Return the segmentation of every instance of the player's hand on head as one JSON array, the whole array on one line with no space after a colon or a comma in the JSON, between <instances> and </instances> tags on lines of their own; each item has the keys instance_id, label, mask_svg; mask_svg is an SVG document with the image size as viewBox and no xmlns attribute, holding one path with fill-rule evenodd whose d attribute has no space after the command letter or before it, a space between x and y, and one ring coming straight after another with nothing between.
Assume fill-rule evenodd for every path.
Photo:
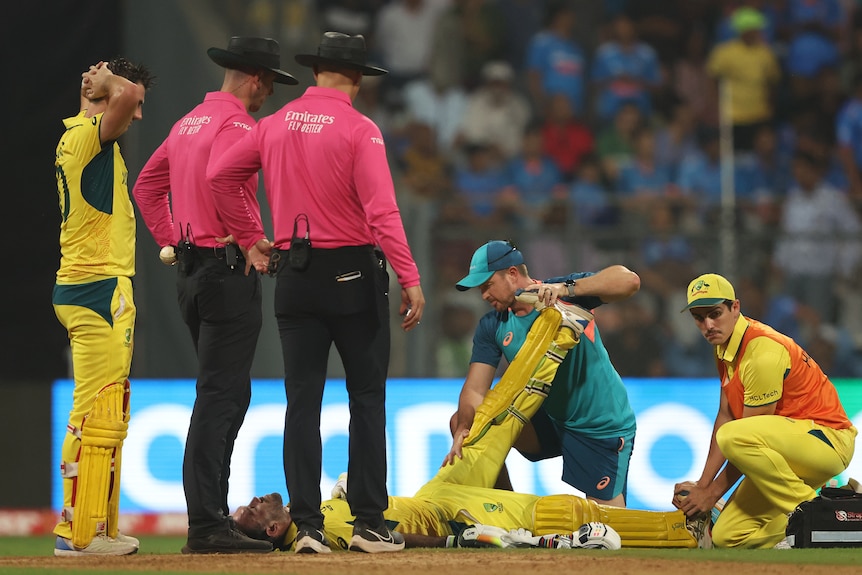
<instances>
[{"instance_id":1,"label":"player's hand on head","mask_svg":"<svg viewBox=\"0 0 862 575\"><path fill-rule=\"evenodd\" d=\"M107 95L107 82L109 77L113 75L106 63L103 60L98 63L90 66L86 73L82 74L82 95L88 99L95 100L103 97Z\"/></svg>"}]
</instances>

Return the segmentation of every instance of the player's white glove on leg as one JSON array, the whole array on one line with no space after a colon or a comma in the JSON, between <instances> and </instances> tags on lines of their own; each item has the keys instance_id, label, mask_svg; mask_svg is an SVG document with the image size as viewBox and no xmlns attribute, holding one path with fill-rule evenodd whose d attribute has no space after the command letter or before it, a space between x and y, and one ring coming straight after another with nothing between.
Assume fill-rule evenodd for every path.
<instances>
[{"instance_id":1,"label":"player's white glove on leg","mask_svg":"<svg viewBox=\"0 0 862 575\"><path fill-rule=\"evenodd\" d=\"M617 550L621 548L621 539L618 533L609 525L599 522L591 522L581 526L576 534L574 534L574 539L572 543L572 548L602 549Z\"/></svg>"},{"instance_id":2,"label":"player's white glove on leg","mask_svg":"<svg viewBox=\"0 0 862 575\"><path fill-rule=\"evenodd\" d=\"M333 487L331 491L331 499L346 499L347 493L347 479L348 475L347 472L344 472L339 475L336 483Z\"/></svg>"},{"instance_id":3,"label":"player's white glove on leg","mask_svg":"<svg viewBox=\"0 0 862 575\"><path fill-rule=\"evenodd\" d=\"M531 532L524 529L511 530L505 535L501 536L501 540L509 546L514 547L532 547L562 549L608 549L615 550L621 548L621 539L617 532L607 524L596 522L592 522L581 526L577 532L570 535L554 534L548 534L540 536L533 536Z\"/></svg>"},{"instance_id":4,"label":"player's white glove on leg","mask_svg":"<svg viewBox=\"0 0 862 575\"><path fill-rule=\"evenodd\" d=\"M466 548L486 548L490 547L503 548L515 546L503 540L503 536L509 534L506 530L498 527L476 523L467 527L460 532L457 537L457 547Z\"/></svg>"},{"instance_id":5,"label":"player's white glove on leg","mask_svg":"<svg viewBox=\"0 0 862 575\"><path fill-rule=\"evenodd\" d=\"M548 534L540 536L533 536L531 532L523 528L511 530L505 535L500 538L512 547L526 548L524 547L537 548L568 549L572 548L572 539L570 536L555 534Z\"/></svg>"}]
</instances>

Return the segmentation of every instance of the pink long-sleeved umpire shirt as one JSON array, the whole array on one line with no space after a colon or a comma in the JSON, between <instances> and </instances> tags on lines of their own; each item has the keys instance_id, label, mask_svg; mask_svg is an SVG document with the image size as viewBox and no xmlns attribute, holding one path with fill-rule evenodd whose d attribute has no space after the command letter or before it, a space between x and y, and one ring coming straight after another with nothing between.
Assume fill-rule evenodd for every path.
<instances>
[{"instance_id":1,"label":"pink long-sleeved umpire shirt","mask_svg":"<svg viewBox=\"0 0 862 575\"><path fill-rule=\"evenodd\" d=\"M159 246L175 245L189 227L192 243L198 246L211 247L219 245L215 238L224 237L233 232L219 216L206 176L207 165L250 131L256 122L238 98L227 92L211 92L206 95L204 101L175 123L167 137L148 160L137 179L133 189L133 194L146 224ZM256 196L258 177L257 173L248 175L235 189L238 203L246 219L255 223L262 230L260 209ZM257 239L265 236L262 231Z\"/></svg>"},{"instance_id":2,"label":"pink long-sleeved umpire shirt","mask_svg":"<svg viewBox=\"0 0 862 575\"><path fill-rule=\"evenodd\" d=\"M307 214L313 247L328 249L348 246L380 245L403 288L419 285L419 274L408 245L396 199L383 139L379 128L369 119L353 108L349 97L340 90L310 86L304 94L273 114L262 119L254 128L208 168L207 177L223 219L243 246L250 246L262 237L260 223L249 217L238 186L262 167L265 189L273 217L274 245L280 249L288 249L296 216L301 213ZM301 235L305 230L303 221L297 229Z\"/></svg>"}]
</instances>

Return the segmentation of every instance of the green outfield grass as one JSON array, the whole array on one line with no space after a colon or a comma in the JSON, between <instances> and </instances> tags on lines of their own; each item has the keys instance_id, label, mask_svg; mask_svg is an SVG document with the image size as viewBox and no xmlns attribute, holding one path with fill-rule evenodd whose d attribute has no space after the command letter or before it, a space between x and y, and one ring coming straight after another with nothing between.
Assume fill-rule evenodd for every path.
<instances>
[{"instance_id":1,"label":"green outfield grass","mask_svg":"<svg viewBox=\"0 0 862 575\"><path fill-rule=\"evenodd\" d=\"M625 549L617 551L602 551L603 554L617 554L634 557L657 558L665 559L702 557L711 561L734 561L776 563L851 565L862 565L862 548L836 548L832 549L744 550L721 549L703 550L668 549ZM45 556L53 556L54 536L41 536L39 537L0 537L0 557ZM151 536L140 536L141 546L140 554L178 554L185 543L185 537ZM470 549L461 552L518 553L533 552L533 550L507 549L476 550ZM426 550L422 552L452 553L452 550Z\"/></svg>"},{"instance_id":2,"label":"green outfield grass","mask_svg":"<svg viewBox=\"0 0 862 575\"><path fill-rule=\"evenodd\" d=\"M51 536L28 537L0 537L0 557L25 556L52 556L55 538L52 534ZM179 536L174 537L160 536L143 536L137 538L141 541L142 553L161 554L179 553L186 541L185 537Z\"/></svg>"},{"instance_id":3,"label":"green outfield grass","mask_svg":"<svg viewBox=\"0 0 862 575\"><path fill-rule=\"evenodd\" d=\"M862 548L850 549L731 550L627 549L616 551L601 551L601 555L633 558L675 560L696 560L756 564L786 564L828 566L862 566ZM0 557L52 556L54 537L49 536L34 537L0 537ZM140 555L164 555L177 554L185 541L185 537L142 536ZM61 564L54 568L35 568L0 566L0 575L85 575L95 571L75 569ZM434 550L408 550L404 552L445 554L458 553L487 553L526 554L551 551L530 549L485 550L471 549L458 551L438 549ZM99 570L99 574L146 573L142 570L125 570L121 571ZM159 571L159 575L187 575L189 571Z\"/></svg>"}]
</instances>

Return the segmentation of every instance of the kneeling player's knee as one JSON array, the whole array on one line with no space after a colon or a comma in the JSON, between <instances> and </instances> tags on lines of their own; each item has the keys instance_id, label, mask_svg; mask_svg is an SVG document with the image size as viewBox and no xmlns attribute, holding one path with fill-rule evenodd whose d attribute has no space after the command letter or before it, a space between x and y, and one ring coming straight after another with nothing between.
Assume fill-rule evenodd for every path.
<instances>
[{"instance_id":1,"label":"kneeling player's knee","mask_svg":"<svg viewBox=\"0 0 862 575\"><path fill-rule=\"evenodd\" d=\"M726 458L728 453L732 451L735 445L738 445L739 441L741 438L737 429L729 422L719 428L715 433L716 443Z\"/></svg>"},{"instance_id":2,"label":"kneeling player's knee","mask_svg":"<svg viewBox=\"0 0 862 575\"><path fill-rule=\"evenodd\" d=\"M743 546L746 538L739 533L733 531L734 525L724 522L717 522L712 529L711 534L713 546L717 548L731 548Z\"/></svg>"},{"instance_id":3,"label":"kneeling player's knee","mask_svg":"<svg viewBox=\"0 0 862 575\"><path fill-rule=\"evenodd\" d=\"M727 533L723 526L717 523L717 524L713 526L711 533L712 540L714 547L728 547L730 542L726 537Z\"/></svg>"}]
</instances>

